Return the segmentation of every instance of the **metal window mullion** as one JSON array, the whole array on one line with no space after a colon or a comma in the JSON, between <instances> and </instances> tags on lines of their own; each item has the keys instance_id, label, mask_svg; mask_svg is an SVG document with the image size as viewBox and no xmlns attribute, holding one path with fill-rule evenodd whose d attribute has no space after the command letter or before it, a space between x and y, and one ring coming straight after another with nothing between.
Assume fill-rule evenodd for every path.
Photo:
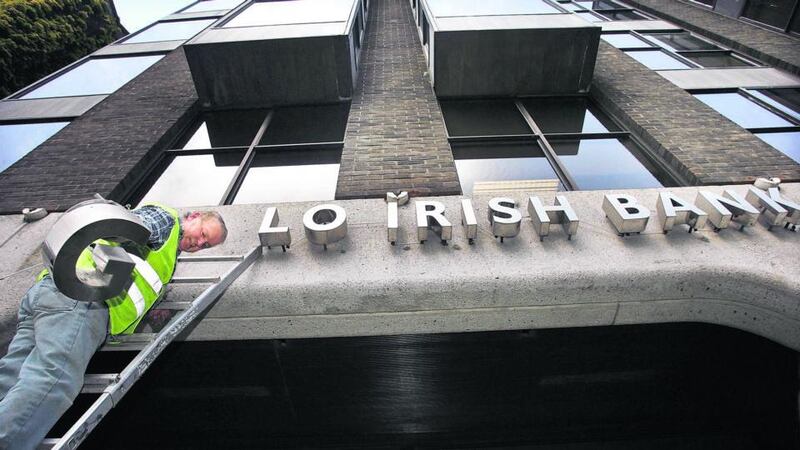
<instances>
[{"instance_id":1,"label":"metal window mullion","mask_svg":"<svg viewBox=\"0 0 800 450\"><path fill-rule=\"evenodd\" d=\"M739 88L736 92L743 96L747 99L764 108L783 119L795 124L800 124L800 120L792 116L784 111L765 101L751 94L749 89L744 88Z\"/></svg>"},{"instance_id":2,"label":"metal window mullion","mask_svg":"<svg viewBox=\"0 0 800 450\"><path fill-rule=\"evenodd\" d=\"M487 142L502 141L525 141L536 138L536 134L516 134L512 135L482 135L460 136L452 136L448 138L448 142L453 143Z\"/></svg>"},{"instance_id":3,"label":"metal window mullion","mask_svg":"<svg viewBox=\"0 0 800 450\"><path fill-rule=\"evenodd\" d=\"M274 115L274 109L269 112L248 149L225 192L219 204L222 205L231 204L233 199L241 185L249 167L255 155L255 147L262 137L269 125Z\"/></svg>"},{"instance_id":4,"label":"metal window mullion","mask_svg":"<svg viewBox=\"0 0 800 450\"><path fill-rule=\"evenodd\" d=\"M526 122L536 136L538 137L540 146L545 156L567 190L577 190L577 184L568 172L563 164L531 116L520 101L516 99L515 104Z\"/></svg>"}]
</instances>

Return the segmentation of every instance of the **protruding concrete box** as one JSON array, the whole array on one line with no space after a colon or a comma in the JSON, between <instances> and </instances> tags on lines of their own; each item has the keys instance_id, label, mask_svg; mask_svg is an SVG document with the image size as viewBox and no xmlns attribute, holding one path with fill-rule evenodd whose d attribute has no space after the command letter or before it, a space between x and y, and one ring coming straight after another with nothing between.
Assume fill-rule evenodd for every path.
<instances>
[{"instance_id":1,"label":"protruding concrete box","mask_svg":"<svg viewBox=\"0 0 800 450\"><path fill-rule=\"evenodd\" d=\"M532 0L528 2L503 1L495 2L456 2L449 0L418 0L415 11L415 18L420 29L420 36L428 61L429 71L437 96L442 97L510 96L575 94L588 91L592 78L599 42L601 28L582 19L543 0Z\"/></svg>"},{"instance_id":2,"label":"protruding concrete box","mask_svg":"<svg viewBox=\"0 0 800 450\"><path fill-rule=\"evenodd\" d=\"M352 96L364 30L366 8L363 0L291 0L278 2L247 2L231 12L216 26L208 29L185 44L184 49L201 103L206 107L221 108L269 107L275 105L339 102Z\"/></svg>"}]
</instances>

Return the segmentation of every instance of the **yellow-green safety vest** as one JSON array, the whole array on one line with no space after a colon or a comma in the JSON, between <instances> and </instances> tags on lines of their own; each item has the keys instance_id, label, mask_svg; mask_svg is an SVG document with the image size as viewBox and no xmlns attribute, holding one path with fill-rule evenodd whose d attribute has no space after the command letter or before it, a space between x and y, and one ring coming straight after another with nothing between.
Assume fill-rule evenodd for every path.
<instances>
[{"instance_id":1,"label":"yellow-green safety vest","mask_svg":"<svg viewBox=\"0 0 800 450\"><path fill-rule=\"evenodd\" d=\"M159 249L150 249L144 260L136 255L129 253L130 258L135 262L135 267L131 275L133 280L131 286L121 294L105 301L108 307L110 320L109 329L110 335L131 334L147 312L157 301L163 292L164 288L171 279L175 268L179 246L180 229L179 216L177 210L158 204L147 204L162 208L174 218L174 224L167 239ZM76 269L91 269L95 267L91 250L87 248L82 252L77 261ZM94 243L109 245L119 245L116 243L99 240ZM48 273L44 271L39 275L38 280Z\"/></svg>"}]
</instances>

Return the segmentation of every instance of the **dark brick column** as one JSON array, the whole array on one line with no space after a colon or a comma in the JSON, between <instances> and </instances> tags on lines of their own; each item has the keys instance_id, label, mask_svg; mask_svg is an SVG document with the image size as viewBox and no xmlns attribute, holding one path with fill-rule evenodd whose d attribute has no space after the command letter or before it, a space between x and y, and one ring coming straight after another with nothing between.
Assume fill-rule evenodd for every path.
<instances>
[{"instance_id":1,"label":"dark brick column","mask_svg":"<svg viewBox=\"0 0 800 450\"><path fill-rule=\"evenodd\" d=\"M740 20L719 14L699 6L675 0L625 0L625 2L644 11L671 22L693 32L703 35L733 49L762 61L770 65L800 75L800 39L787 34L767 30Z\"/></svg>"},{"instance_id":2,"label":"dark brick column","mask_svg":"<svg viewBox=\"0 0 800 450\"><path fill-rule=\"evenodd\" d=\"M461 193L451 150L446 139L443 117L427 76L425 60L412 17L409 1L404 0L372 0L358 83L349 115L336 195L338 199L384 196L387 191L407 190L413 195L444 195Z\"/></svg>"},{"instance_id":3,"label":"dark brick column","mask_svg":"<svg viewBox=\"0 0 800 450\"><path fill-rule=\"evenodd\" d=\"M78 201L87 199L95 192L118 201L144 174L145 168L152 159L175 139L177 135L194 118L197 96L182 48L172 52L82 116L78 118L0 175L0 213L18 213L24 207L44 207L50 210L64 210Z\"/></svg>"},{"instance_id":4,"label":"dark brick column","mask_svg":"<svg viewBox=\"0 0 800 450\"><path fill-rule=\"evenodd\" d=\"M800 181L800 165L721 115L691 95L617 49L601 41L590 95L624 123L626 127L655 151L692 184L724 184L747 183L760 176L777 176L787 181Z\"/></svg>"}]
</instances>

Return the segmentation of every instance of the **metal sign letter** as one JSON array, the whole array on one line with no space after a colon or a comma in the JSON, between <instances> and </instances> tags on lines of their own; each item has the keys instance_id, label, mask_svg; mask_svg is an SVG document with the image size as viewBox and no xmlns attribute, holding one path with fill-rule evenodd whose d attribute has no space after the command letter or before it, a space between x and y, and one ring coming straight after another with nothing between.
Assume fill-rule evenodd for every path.
<instances>
[{"instance_id":1,"label":"metal sign letter","mask_svg":"<svg viewBox=\"0 0 800 450\"><path fill-rule=\"evenodd\" d=\"M579 222L576 214L565 197L559 195L555 197L554 206L545 206L537 196L529 196L528 211L535 230L539 236L541 242L549 233L551 224L561 224L565 232L568 236L568 240L577 233Z\"/></svg>"},{"instance_id":2,"label":"metal sign letter","mask_svg":"<svg viewBox=\"0 0 800 450\"><path fill-rule=\"evenodd\" d=\"M305 233L309 241L314 244L321 245L327 251L327 245L337 242L344 238L347 234L347 217L346 212L341 206L330 204L326 204L316 206L306 211L303 217L303 224L305 229Z\"/></svg>"},{"instance_id":3,"label":"metal sign letter","mask_svg":"<svg viewBox=\"0 0 800 450\"><path fill-rule=\"evenodd\" d=\"M69 209L55 224L46 237L42 247L44 262L60 292L73 299L81 301L102 301L117 296L130 286L132 282L131 273L135 264L124 250L117 247L96 244L92 255L97 267L90 269L76 269L76 263L81 253L91 244L100 238L115 242L130 241L145 246L150 233L139 218L122 206L113 202L95 199L80 203Z\"/></svg>"},{"instance_id":4,"label":"metal sign letter","mask_svg":"<svg viewBox=\"0 0 800 450\"><path fill-rule=\"evenodd\" d=\"M787 229L790 225L794 229L800 219L800 205L791 201L781 197L780 191L775 187L769 188L767 192L755 187L750 187L745 198L749 203L755 205L761 212L763 217L766 221L769 230L774 226L784 225Z\"/></svg>"},{"instance_id":5,"label":"metal sign letter","mask_svg":"<svg viewBox=\"0 0 800 450\"><path fill-rule=\"evenodd\" d=\"M470 245L474 244L475 240L477 237L477 222L471 199L461 199L461 222L465 229L466 236Z\"/></svg>"},{"instance_id":6,"label":"metal sign letter","mask_svg":"<svg viewBox=\"0 0 800 450\"><path fill-rule=\"evenodd\" d=\"M694 230L702 228L706 223L708 216L705 212L691 203L684 200L670 192L660 192L657 207L657 213L661 222L663 230L665 234L672 230L675 225L688 225L690 234Z\"/></svg>"},{"instance_id":7,"label":"metal sign letter","mask_svg":"<svg viewBox=\"0 0 800 450\"><path fill-rule=\"evenodd\" d=\"M488 204L488 219L492 227L492 232L495 237L500 237L501 243L506 238L516 237L519 234L522 215L516 208L516 204L514 200L510 198L492 198Z\"/></svg>"},{"instance_id":8,"label":"metal sign letter","mask_svg":"<svg viewBox=\"0 0 800 450\"><path fill-rule=\"evenodd\" d=\"M262 246L266 246L268 249L274 246L281 246L284 252L290 247L291 241L291 236L289 227L278 227L279 221L278 211L276 207L268 207L258 232L259 237Z\"/></svg>"},{"instance_id":9,"label":"metal sign letter","mask_svg":"<svg viewBox=\"0 0 800 450\"><path fill-rule=\"evenodd\" d=\"M606 216L611 222L621 237L633 233L639 233L644 230L650 217L650 213L649 209L637 203L634 197L628 195L618 194L609 194L604 196L602 208Z\"/></svg>"},{"instance_id":10,"label":"metal sign letter","mask_svg":"<svg viewBox=\"0 0 800 450\"><path fill-rule=\"evenodd\" d=\"M388 200L387 205L387 237L391 245L395 245L397 240L399 225L399 221L398 204L395 198L395 201Z\"/></svg>"},{"instance_id":11,"label":"metal sign letter","mask_svg":"<svg viewBox=\"0 0 800 450\"><path fill-rule=\"evenodd\" d=\"M439 234L443 245L446 245L447 241L452 239L452 224L444 217L445 207L441 202L435 201L415 201L417 221L418 240L423 244L427 240L428 230L430 229Z\"/></svg>"},{"instance_id":12,"label":"metal sign letter","mask_svg":"<svg viewBox=\"0 0 800 450\"><path fill-rule=\"evenodd\" d=\"M725 190L722 196L706 191L699 191L695 204L703 210L708 212L708 220L713 226L715 231L719 231L728 227L731 221L739 223L742 228L755 224L759 215L759 211L739 195L734 192L729 190Z\"/></svg>"}]
</instances>

